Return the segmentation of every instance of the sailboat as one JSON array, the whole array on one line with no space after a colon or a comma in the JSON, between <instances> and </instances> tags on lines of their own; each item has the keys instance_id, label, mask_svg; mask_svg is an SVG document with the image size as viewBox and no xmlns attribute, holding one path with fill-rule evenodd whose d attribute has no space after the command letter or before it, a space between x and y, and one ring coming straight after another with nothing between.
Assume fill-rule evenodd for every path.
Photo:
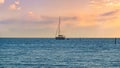
<instances>
[{"instance_id":1,"label":"sailboat","mask_svg":"<svg viewBox=\"0 0 120 68\"><path fill-rule=\"evenodd\" d=\"M61 20L59 16L59 19L58 28L56 32L56 36L55 39L58 40L64 40L65 38L65 36L61 34Z\"/></svg>"}]
</instances>

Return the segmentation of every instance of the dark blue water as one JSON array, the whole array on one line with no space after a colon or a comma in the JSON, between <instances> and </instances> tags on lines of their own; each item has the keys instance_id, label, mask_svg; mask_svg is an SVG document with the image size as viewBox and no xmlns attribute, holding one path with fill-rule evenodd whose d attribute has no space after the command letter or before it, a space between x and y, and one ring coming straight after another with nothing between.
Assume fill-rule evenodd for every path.
<instances>
[{"instance_id":1,"label":"dark blue water","mask_svg":"<svg viewBox=\"0 0 120 68\"><path fill-rule=\"evenodd\" d=\"M117 44L113 44L115 43L115 39L109 38L110 39L90 38L74 39L64 40L46 39L24 38L1 38L0 41L0 68L120 68L120 39L117 39Z\"/></svg>"}]
</instances>

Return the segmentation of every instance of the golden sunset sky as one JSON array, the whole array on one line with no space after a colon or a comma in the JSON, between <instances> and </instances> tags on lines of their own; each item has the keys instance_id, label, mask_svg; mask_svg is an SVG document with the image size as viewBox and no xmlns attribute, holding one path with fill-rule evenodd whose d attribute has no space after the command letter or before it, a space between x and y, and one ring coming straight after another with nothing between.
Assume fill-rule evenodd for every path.
<instances>
[{"instance_id":1,"label":"golden sunset sky","mask_svg":"<svg viewBox=\"0 0 120 68\"><path fill-rule=\"evenodd\" d=\"M61 16L61 28L62 32L61 33L65 35L67 37L78 37L76 38L83 37L119 37L120 35L120 0L0 0L0 37L42 37L54 37L55 35L58 24L58 17Z\"/></svg>"}]
</instances>

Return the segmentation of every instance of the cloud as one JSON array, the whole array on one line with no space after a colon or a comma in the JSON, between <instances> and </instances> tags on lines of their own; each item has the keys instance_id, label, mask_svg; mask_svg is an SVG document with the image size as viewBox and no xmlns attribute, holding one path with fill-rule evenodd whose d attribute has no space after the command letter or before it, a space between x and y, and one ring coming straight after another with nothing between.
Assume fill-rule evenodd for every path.
<instances>
[{"instance_id":1,"label":"cloud","mask_svg":"<svg viewBox=\"0 0 120 68\"><path fill-rule=\"evenodd\" d=\"M31 11L29 11L28 14L28 16L34 16L35 14Z\"/></svg>"},{"instance_id":2,"label":"cloud","mask_svg":"<svg viewBox=\"0 0 120 68\"><path fill-rule=\"evenodd\" d=\"M18 1L13 2L17 5L19 5L21 3Z\"/></svg>"},{"instance_id":3,"label":"cloud","mask_svg":"<svg viewBox=\"0 0 120 68\"><path fill-rule=\"evenodd\" d=\"M15 4L11 4L9 7L10 9L15 10L17 9L17 6Z\"/></svg>"},{"instance_id":4,"label":"cloud","mask_svg":"<svg viewBox=\"0 0 120 68\"><path fill-rule=\"evenodd\" d=\"M25 15L28 20L41 20L40 15L32 11L27 12L27 15Z\"/></svg>"},{"instance_id":5,"label":"cloud","mask_svg":"<svg viewBox=\"0 0 120 68\"><path fill-rule=\"evenodd\" d=\"M60 17L62 21L68 21L75 20L73 21L78 20L78 17L76 16L70 16L72 17L68 16L70 17L66 16L62 16ZM53 17L45 16L41 16L42 19L51 20L58 20L59 19L59 15L58 17Z\"/></svg>"},{"instance_id":6,"label":"cloud","mask_svg":"<svg viewBox=\"0 0 120 68\"><path fill-rule=\"evenodd\" d=\"M114 23L112 21L116 20L118 18L116 16L113 16L109 17L100 17L96 19L98 23L99 22L105 23L106 22L107 23L108 22L112 23L110 22Z\"/></svg>"},{"instance_id":7,"label":"cloud","mask_svg":"<svg viewBox=\"0 0 120 68\"><path fill-rule=\"evenodd\" d=\"M59 15L58 17L52 16L47 16L38 14L32 11L28 11L30 12L27 12L27 17L25 17L29 20L39 20L37 21L45 20L49 20L49 21L53 20L57 21L56 20L58 21L59 19ZM78 17L76 16L61 16L61 20L64 21L74 21L78 20Z\"/></svg>"},{"instance_id":8,"label":"cloud","mask_svg":"<svg viewBox=\"0 0 120 68\"><path fill-rule=\"evenodd\" d=\"M3 4L5 1L4 0L0 0L0 4Z\"/></svg>"},{"instance_id":9,"label":"cloud","mask_svg":"<svg viewBox=\"0 0 120 68\"><path fill-rule=\"evenodd\" d=\"M116 13L120 11L118 10L114 10L112 11L111 11L101 14L101 16L108 16L116 14Z\"/></svg>"},{"instance_id":10,"label":"cloud","mask_svg":"<svg viewBox=\"0 0 120 68\"><path fill-rule=\"evenodd\" d=\"M120 0L90 0L90 3L92 7L99 8L104 8L106 7L109 8L107 7L112 8L119 8L120 6Z\"/></svg>"},{"instance_id":11,"label":"cloud","mask_svg":"<svg viewBox=\"0 0 120 68\"><path fill-rule=\"evenodd\" d=\"M116 20L118 17L119 10L114 10L106 12L105 12L99 15L98 15L96 20L99 22L110 22Z\"/></svg>"},{"instance_id":12,"label":"cloud","mask_svg":"<svg viewBox=\"0 0 120 68\"><path fill-rule=\"evenodd\" d=\"M78 17L77 16L73 16L71 17L63 17L62 20L66 21L70 21L75 20L73 21L78 20Z\"/></svg>"},{"instance_id":13,"label":"cloud","mask_svg":"<svg viewBox=\"0 0 120 68\"><path fill-rule=\"evenodd\" d=\"M26 17L25 16L20 18L21 19L12 19L4 20L0 21L0 24L16 24L14 23L19 24L24 24L22 23L27 24L43 24L48 25L52 23L58 23L59 19L59 17L56 17L52 16L54 17L50 16L42 16L38 15L39 17L39 19L34 19L30 17L29 19ZM65 20L65 22L70 21L76 21L78 18L74 16L70 16L72 17L61 17L61 19L64 23ZM29 12L28 15L31 16L35 16L35 14L33 12Z\"/></svg>"},{"instance_id":14,"label":"cloud","mask_svg":"<svg viewBox=\"0 0 120 68\"><path fill-rule=\"evenodd\" d=\"M13 4L9 5L9 9L14 10L21 10L21 9L20 5L19 7L20 3L19 1L15 1Z\"/></svg>"}]
</instances>

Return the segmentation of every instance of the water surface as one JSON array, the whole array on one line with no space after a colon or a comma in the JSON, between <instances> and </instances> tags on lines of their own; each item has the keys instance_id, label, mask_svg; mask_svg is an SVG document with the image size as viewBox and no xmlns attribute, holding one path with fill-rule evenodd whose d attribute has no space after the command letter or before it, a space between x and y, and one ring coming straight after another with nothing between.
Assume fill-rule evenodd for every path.
<instances>
[{"instance_id":1,"label":"water surface","mask_svg":"<svg viewBox=\"0 0 120 68\"><path fill-rule=\"evenodd\" d=\"M65 40L58 40L46 38L8 38L1 38L0 41L0 68L120 68L120 39L117 39L117 44L113 44L115 43L115 40L111 38L107 39L103 38L80 38Z\"/></svg>"}]
</instances>

